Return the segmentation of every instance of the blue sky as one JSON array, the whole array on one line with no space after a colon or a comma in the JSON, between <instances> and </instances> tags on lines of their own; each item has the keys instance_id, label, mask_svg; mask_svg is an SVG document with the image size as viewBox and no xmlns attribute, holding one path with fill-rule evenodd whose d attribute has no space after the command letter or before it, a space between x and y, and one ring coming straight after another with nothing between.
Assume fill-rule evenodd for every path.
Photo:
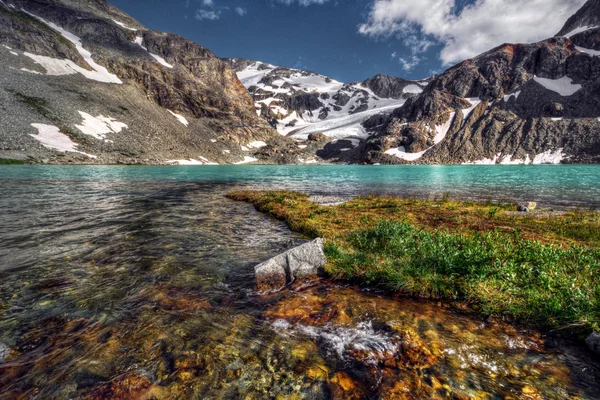
<instances>
[{"instance_id":1,"label":"blue sky","mask_svg":"<svg viewBox=\"0 0 600 400\"><path fill-rule=\"evenodd\" d=\"M410 79L419 79L441 71L460 60L473 56L505 42L529 42L543 39L556 33L569 16L583 4L583 0L496 0L332 0L108 0L151 29L176 33L207 47L220 57L235 57L255 59L277 65L308 69L345 82L363 80L378 73L383 73Z\"/></svg>"}]
</instances>

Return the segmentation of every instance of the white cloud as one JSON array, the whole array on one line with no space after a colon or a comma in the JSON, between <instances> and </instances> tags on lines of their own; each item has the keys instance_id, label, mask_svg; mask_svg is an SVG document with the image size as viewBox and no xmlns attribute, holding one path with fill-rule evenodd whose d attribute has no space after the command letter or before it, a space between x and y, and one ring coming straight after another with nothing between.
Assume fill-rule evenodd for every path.
<instances>
[{"instance_id":1,"label":"white cloud","mask_svg":"<svg viewBox=\"0 0 600 400\"><path fill-rule=\"evenodd\" d=\"M561 28L565 21L583 5L586 0L476 0L474 4L466 6L461 12L457 13L456 0L421 0L414 2L403 0L374 0L367 22L359 26L359 33L374 37L400 37L411 50L407 65L410 66L417 54L424 52L434 44L433 40L439 41L444 46L439 56L445 66L477 55L503 43L535 42L555 35Z\"/></svg>"},{"instance_id":2,"label":"white cloud","mask_svg":"<svg viewBox=\"0 0 600 400\"><path fill-rule=\"evenodd\" d=\"M217 11L202 9L198 9L195 14L195 18L198 20L217 20L220 18L221 12L220 10L215 10Z\"/></svg>"},{"instance_id":3,"label":"white cloud","mask_svg":"<svg viewBox=\"0 0 600 400\"><path fill-rule=\"evenodd\" d=\"M215 6L214 5L214 1L212 0L203 0L202 2L204 6L211 7Z\"/></svg>"},{"instance_id":4,"label":"white cloud","mask_svg":"<svg viewBox=\"0 0 600 400\"><path fill-rule=\"evenodd\" d=\"M403 57L399 57L398 60L404 71L410 72L411 71L417 66L419 65L422 59L416 55L412 55L412 56Z\"/></svg>"},{"instance_id":5,"label":"white cloud","mask_svg":"<svg viewBox=\"0 0 600 400\"><path fill-rule=\"evenodd\" d=\"M241 7L237 7L236 9L235 7L235 11L238 15L243 16L247 14L247 10Z\"/></svg>"}]
</instances>

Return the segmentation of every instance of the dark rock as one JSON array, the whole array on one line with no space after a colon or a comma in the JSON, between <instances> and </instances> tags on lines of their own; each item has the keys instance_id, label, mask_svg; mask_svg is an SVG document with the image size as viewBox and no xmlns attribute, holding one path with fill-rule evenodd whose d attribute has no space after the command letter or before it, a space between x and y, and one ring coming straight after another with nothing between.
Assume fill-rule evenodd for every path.
<instances>
[{"instance_id":1,"label":"dark rock","mask_svg":"<svg viewBox=\"0 0 600 400\"><path fill-rule=\"evenodd\" d=\"M517 210L517 211L527 213L530 211L528 207L524 205L518 205Z\"/></svg>"},{"instance_id":2,"label":"dark rock","mask_svg":"<svg viewBox=\"0 0 600 400\"><path fill-rule=\"evenodd\" d=\"M327 261L323 251L323 239L317 239L312 241L281 254L255 267L255 272L257 284L257 288L261 291L276 291L297 280L311 276L318 275Z\"/></svg>"},{"instance_id":3,"label":"dark rock","mask_svg":"<svg viewBox=\"0 0 600 400\"><path fill-rule=\"evenodd\" d=\"M331 138L330 138L324 134L319 132L315 132L317 133L312 133L308 135L308 140L311 141L324 143L332 141L331 140Z\"/></svg>"},{"instance_id":4,"label":"dark rock","mask_svg":"<svg viewBox=\"0 0 600 400\"><path fill-rule=\"evenodd\" d=\"M600 332L594 332L589 336L587 337L586 342L586 343L591 350L598 354L600 354Z\"/></svg>"}]
</instances>

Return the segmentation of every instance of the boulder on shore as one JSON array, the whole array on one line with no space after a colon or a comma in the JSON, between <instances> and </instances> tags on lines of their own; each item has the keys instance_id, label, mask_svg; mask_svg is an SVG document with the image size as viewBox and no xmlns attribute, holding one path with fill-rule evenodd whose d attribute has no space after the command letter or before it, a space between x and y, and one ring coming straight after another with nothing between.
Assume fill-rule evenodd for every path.
<instances>
[{"instance_id":1,"label":"boulder on shore","mask_svg":"<svg viewBox=\"0 0 600 400\"><path fill-rule=\"evenodd\" d=\"M297 280L312 276L318 275L327 261L323 249L323 239L320 238L292 249L256 266L255 271L257 286L258 290L262 292L281 290L287 285Z\"/></svg>"}]
</instances>

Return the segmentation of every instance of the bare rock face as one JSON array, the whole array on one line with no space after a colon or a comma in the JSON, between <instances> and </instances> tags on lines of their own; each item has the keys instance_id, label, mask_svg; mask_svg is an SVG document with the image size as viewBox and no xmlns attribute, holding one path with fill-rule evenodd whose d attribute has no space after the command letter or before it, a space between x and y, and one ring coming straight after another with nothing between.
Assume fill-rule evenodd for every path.
<instances>
[{"instance_id":1,"label":"bare rock face","mask_svg":"<svg viewBox=\"0 0 600 400\"><path fill-rule=\"evenodd\" d=\"M5 67L0 70L0 95L7 117L0 120L0 158L30 158L57 163L78 162L163 164L173 160L185 160L200 163L232 163L241 161L250 155L247 144L266 140L277 135L265 120L256 114L252 98L230 67L206 48L177 35L149 30L129 16L103 0L14 0L0 4L0 47L0 60ZM52 126L74 143L68 151L44 144L37 129L31 124ZM103 68L113 79L109 82L99 80L84 72ZM63 66L69 62L81 68L81 73ZM100 129L85 129L86 123Z\"/></svg>"},{"instance_id":2,"label":"bare rock face","mask_svg":"<svg viewBox=\"0 0 600 400\"><path fill-rule=\"evenodd\" d=\"M255 271L257 286L258 290L262 292L275 291L281 290L287 285L297 280L312 276L317 276L327 261L323 251L323 239L317 239L313 241L290 250L256 266Z\"/></svg>"},{"instance_id":3,"label":"bare rock face","mask_svg":"<svg viewBox=\"0 0 600 400\"><path fill-rule=\"evenodd\" d=\"M479 56L456 65L432 80L422 94L409 100L384 120L379 115L364 124L373 134L367 142L363 159L368 162L419 163L427 164L493 163L600 163L600 58L594 51L600 50L600 0L590 0L577 14L570 19L558 36L534 44L505 44ZM450 124L443 122L450 114Z\"/></svg>"}]
</instances>

